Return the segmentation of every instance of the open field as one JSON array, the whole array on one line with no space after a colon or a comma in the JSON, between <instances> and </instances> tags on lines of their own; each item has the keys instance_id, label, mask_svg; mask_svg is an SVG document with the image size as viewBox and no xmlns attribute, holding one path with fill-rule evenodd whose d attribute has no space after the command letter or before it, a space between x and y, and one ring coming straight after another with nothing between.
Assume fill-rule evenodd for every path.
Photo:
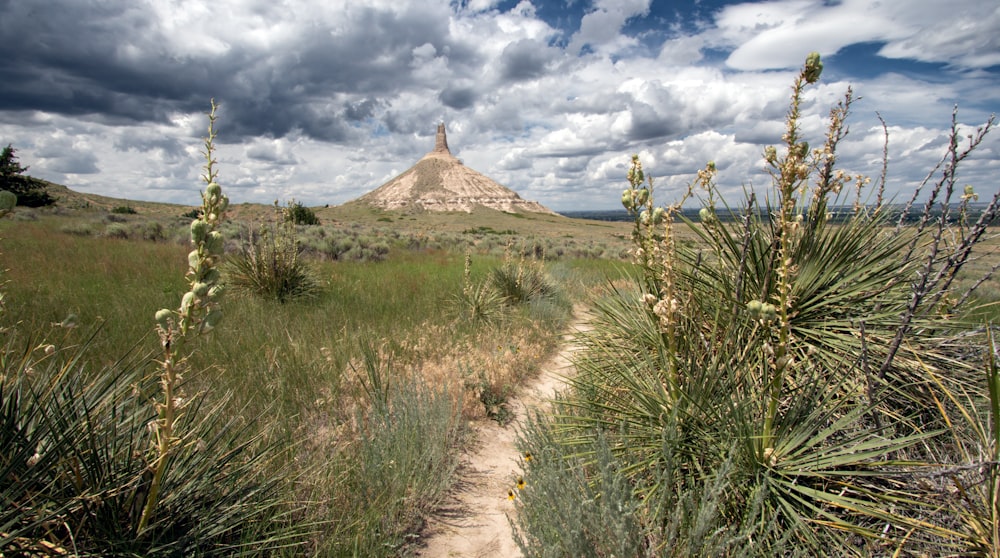
<instances>
[{"instance_id":1,"label":"open field","mask_svg":"<svg viewBox=\"0 0 1000 558\"><path fill-rule=\"evenodd\" d=\"M512 308L493 322L468 322L456 300L467 280L480 284L503 260L504 247L547 235L557 225L566 236L586 237L590 228L608 226L554 219L514 234L512 226L532 221L500 214L485 220L459 214L451 227L396 227L384 259L338 261L316 254L304 260L320 287L314 298L284 304L231 293L226 297L223 326L192 344L183 391L220 415L245 425L255 448L295 446L265 463L284 479L280 500L310 504L290 511L302 525L323 525L322 537L307 530L293 548L326 555L377 555L404 551L448 486L466 433L466 421L502 418L505 397L552 351L568 315L569 301ZM183 274L188 246L181 239L190 219L177 216L187 208L105 200L110 209L128 204L137 213L119 214L85 201L52 209L19 211L15 218L0 222L5 302L2 325L7 339L7 364L40 358L33 368L37 383L67 374L57 362L73 362L85 386L108 374L123 374L141 384L155 378L160 350L152 316L158 309L175 305L187 287ZM545 264L571 297L580 298L624 263L619 261L566 258ZM369 223L329 223L326 236L339 228L377 236L367 227L387 226L376 218ZM390 402L409 418L379 421L380 403ZM464 278L465 253L473 253L469 279ZM408 460L418 460L426 474L416 477ZM411 239L433 234L436 228L445 234L417 244ZM272 216L271 208L256 208L254 218ZM242 224L234 217L227 227L235 232ZM484 241L495 235L503 241L486 247ZM503 235L478 227L502 227ZM254 470L251 475L270 475L270 470ZM200 427L210 431L221 427L215 423ZM126 233L106 234L119 225ZM159 231L152 237L132 231ZM5 379L19 376L9 367Z\"/></svg>"},{"instance_id":2,"label":"open field","mask_svg":"<svg viewBox=\"0 0 1000 558\"><path fill-rule=\"evenodd\" d=\"M424 522L442 508L448 488L460 483L457 454L469 444L470 421L511 421L510 396L555 349L574 308L587 307L588 324L576 339L575 370L550 414L534 414L518 432L520 476L509 493L513 539L524 556L1000 556L1000 356L997 340L1000 194L959 186L960 165L992 128L992 119L961 145L955 125L941 166L928 177L928 201L898 215L881 202L850 204L870 182L834 170L852 93L831 111L825 143L812 149L800 137L798 105L823 68L814 52L795 81L782 146L763 153L774 183L733 214L721 215L715 163L707 163L692 186L704 202L694 223L676 205L656 205L639 157L634 155L621 201L635 222L607 223L482 211L471 214L385 213L353 205L316 209L322 225L296 225L291 210L244 205L231 208L214 176L210 125L202 210L68 194L56 209L17 210L0 224L4 271L0 358L0 552L37 555L255 555L402 556L420 554Z\"/></svg>"},{"instance_id":3,"label":"open field","mask_svg":"<svg viewBox=\"0 0 1000 558\"><path fill-rule=\"evenodd\" d=\"M433 513L453 480L458 453L467 442L467 420L504 420L504 399L554 348L571 303L607 305L608 285L621 284L632 223L588 222L548 216L524 217L489 211L473 214L394 214L354 207L317 209L323 225L295 229L308 257L304 259L320 287L314 298L283 304L230 293L225 300L223 326L193 344L183 392L228 421L188 426L203 436L236 422L248 429L225 442L226 449L250 439L249 452L280 449L256 469L243 472L245 479L285 478L273 491L279 514L289 514L294 525L322 525L299 532L291 549L275 551L336 556L408 554L416 551L424 518ZM76 361L82 383L108 373L124 374L140 384L156 377L159 342L151 318L158 308L174 305L187 288L183 276L189 208L111 200L90 201L83 195L56 209L23 211L0 223L5 285L4 323L9 350L39 357L37 377L64 376L61 367L39 374L47 363ZM530 304L507 313L498 323L464 321L458 296L466 287L465 254L473 255L469 278L478 284L504 263L504 255L521 265L541 265L563 293L562 306ZM1000 262L1000 240L991 228L973 258L962 270L957 292ZM719 254L697 234L704 225L674 225L675 246L708 267L719 265ZM388 248L377 257L335 258L309 246L310 239L351 239L359 245L381 242ZM274 221L273 207L238 207L224 227L233 251L248 224ZM991 280L977 290L977 301L996 301L1000 296ZM975 321L997 314L997 304L975 310ZM136 212L125 214L110 211L125 204ZM378 417L391 407L397 418ZM566 480L538 477L541 484Z\"/></svg>"}]
</instances>

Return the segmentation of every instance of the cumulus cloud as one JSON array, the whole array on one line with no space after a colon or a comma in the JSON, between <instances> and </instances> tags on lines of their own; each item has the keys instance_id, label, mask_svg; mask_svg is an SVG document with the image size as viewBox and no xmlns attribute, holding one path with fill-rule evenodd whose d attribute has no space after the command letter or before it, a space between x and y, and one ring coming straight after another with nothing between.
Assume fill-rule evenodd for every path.
<instances>
[{"instance_id":1,"label":"cumulus cloud","mask_svg":"<svg viewBox=\"0 0 1000 558\"><path fill-rule=\"evenodd\" d=\"M650 0L597 0L594 6L582 19L579 30L573 37L567 49L572 53L576 53L588 47L592 50L603 50L608 47L617 48L633 44L634 40L619 33L628 19L650 13Z\"/></svg>"},{"instance_id":2,"label":"cumulus cloud","mask_svg":"<svg viewBox=\"0 0 1000 558\"><path fill-rule=\"evenodd\" d=\"M827 56L828 80L807 90L802 124L812 143L821 141L825 115L850 84L862 98L855 104L851 135L843 145L845 166L867 172L880 167L881 133L876 110L890 123L894 188L920 181L935 143L944 138L953 106L962 103L962 122L975 122L1000 108L1000 8L974 0L892 2L803 0L680 5L638 0L521 0L516 3L493 0L339 0L319 4L306 0L172 0L80 2L76 0L37 0L5 4L0 30L6 52L0 62L0 141L13 143L34 175L92 193L187 203L197 194L199 155L209 98L220 102L219 166L236 202L293 198L311 204L341 203L369 191L407 168L432 148L436 123L447 122L451 149L469 165L556 209L613 207L631 154L639 152L667 191L679 191L709 159L718 162L722 187L739 195L746 184L766 181L759 158L763 145L779 143L792 77L808 51L818 50ZM861 44L872 53L858 69L844 53ZM899 63L885 71L869 66L880 61ZM980 169L991 168L988 155L974 160ZM983 153L995 153L996 145L988 142Z\"/></svg>"},{"instance_id":3,"label":"cumulus cloud","mask_svg":"<svg viewBox=\"0 0 1000 558\"><path fill-rule=\"evenodd\" d=\"M933 0L913 0L904 4L863 0L843 0L835 3L822 0L783 0L776 2L739 4L723 8L716 21L723 38L736 47L727 59L727 65L740 71L798 67L811 50L829 56L854 43L882 43L880 56L954 65L966 68L983 68L1000 65L1000 6L988 6L975 0L957 0L953 3Z\"/></svg>"}]
</instances>

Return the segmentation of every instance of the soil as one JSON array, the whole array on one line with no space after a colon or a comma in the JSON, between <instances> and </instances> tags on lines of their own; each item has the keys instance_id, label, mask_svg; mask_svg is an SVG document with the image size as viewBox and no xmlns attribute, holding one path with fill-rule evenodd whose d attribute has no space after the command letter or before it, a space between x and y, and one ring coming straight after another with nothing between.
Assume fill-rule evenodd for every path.
<instances>
[{"instance_id":1,"label":"soil","mask_svg":"<svg viewBox=\"0 0 1000 558\"><path fill-rule=\"evenodd\" d=\"M517 492L516 483L521 471L522 458L515 444L517 433L531 410L547 407L554 395L565 387L567 376L572 373L571 356L578 348L573 342L575 334L585 328L585 316L578 310L568 333L563 336L563 345L560 351L541 366L539 375L521 388L516 396L507 402L514 419L504 427L491 420L477 423L474 427L476 443L468 449L458 472L458 480L444 507L428 523L424 548L418 549L417 556L429 558L454 558L521 557L522 553L515 543L509 518L515 511L515 504L508 496L510 490Z\"/></svg>"}]
</instances>

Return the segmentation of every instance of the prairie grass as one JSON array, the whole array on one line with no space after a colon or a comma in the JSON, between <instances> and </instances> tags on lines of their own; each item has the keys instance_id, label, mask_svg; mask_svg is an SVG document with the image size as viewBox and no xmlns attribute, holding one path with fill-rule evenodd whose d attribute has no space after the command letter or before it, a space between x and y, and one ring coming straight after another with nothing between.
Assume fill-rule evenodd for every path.
<instances>
[{"instance_id":1,"label":"prairie grass","mask_svg":"<svg viewBox=\"0 0 1000 558\"><path fill-rule=\"evenodd\" d=\"M264 456L251 462L261 467L242 475L249 483L268 470L276 475L266 492L278 502L260 508L325 536L288 535L280 544L321 555L395 555L416 544L422 518L433 511L448 485L467 422L487 415L475 386L469 384L469 370L484 374L495 387L523 380L554 345L566 312L540 312L530 304L509 309L501 322L478 326L462 322L448 303L462 288L465 273L463 254L444 250L401 250L385 262L309 261L321 290L309 301L280 303L253 297L230 297L224 302L225 319L189 356L183 391L199 398L216 422L206 422L204 439ZM117 377L109 401L123 398L128 383L148 382L158 344L150 323L155 310L175 304L187 288L179 269L189 249L181 244L72 235L61 231L70 216L43 215L31 222L0 222L7 281L3 325L12 331L11 342L33 348L52 344L58 355L71 355L81 391L90 392L89 384ZM483 283L501 258L478 256L471 270L472 280ZM373 363L387 381L374 391L366 366ZM112 372L123 355L134 355L123 371ZM132 476L140 477L142 462L133 462Z\"/></svg>"},{"instance_id":2,"label":"prairie grass","mask_svg":"<svg viewBox=\"0 0 1000 558\"><path fill-rule=\"evenodd\" d=\"M233 238L240 225L223 219L229 204L216 180L210 123L206 152L204 206L179 218L184 209L136 204L133 214L104 199L79 203L71 210L32 211L0 223L5 265L0 357L0 499L0 553L99 555L262 555L385 556L406 554L418 540L423 517L433 512L450 484L468 422L486 414L480 385L505 392L531 374L554 343L568 316L568 304L549 283L544 292L507 301L502 317L493 323L470 324L447 303L469 281L485 282L500 260L485 254L466 270L463 256L412 236L389 235L396 257L378 264L390 244L371 245L380 257L347 264L340 258L308 261L318 288L310 299L253 296L221 298L219 264L238 247ZM320 228L287 225L282 242L301 264L299 234L327 234ZM544 276L542 261L529 270L537 280ZM480 384L470 383L468 370L476 370ZM242 205L231 213L249 213Z\"/></svg>"}]
</instances>

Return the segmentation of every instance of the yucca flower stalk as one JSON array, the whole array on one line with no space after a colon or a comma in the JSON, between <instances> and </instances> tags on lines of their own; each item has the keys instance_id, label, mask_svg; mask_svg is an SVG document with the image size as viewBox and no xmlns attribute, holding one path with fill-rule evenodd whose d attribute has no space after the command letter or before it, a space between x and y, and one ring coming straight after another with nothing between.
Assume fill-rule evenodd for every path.
<instances>
[{"instance_id":1,"label":"yucca flower stalk","mask_svg":"<svg viewBox=\"0 0 1000 558\"><path fill-rule=\"evenodd\" d=\"M786 118L786 131L783 137L787 150L783 158L778 158L774 147L768 147L765 152L765 158L770 167L769 171L775 179L779 195L779 212L777 222L779 238L775 301L776 319L776 332L772 333L773 343L768 343L765 347L771 372L767 389L768 401L763 428L761 456L766 460L773 459L774 443L773 425L781 400L785 378L794 364L790 351L793 301L792 296L797 268L793 257L802 222L797 215L798 201L795 194L805 186L812 169L808 143L799 139L799 122L802 93L806 85L818 81L822 68L819 53L811 53L794 83L789 112Z\"/></svg>"},{"instance_id":2,"label":"yucca flower stalk","mask_svg":"<svg viewBox=\"0 0 1000 558\"><path fill-rule=\"evenodd\" d=\"M192 334L200 334L212 330L221 318L220 301L222 289L218 267L223 256L224 238L217 229L230 202L217 182L218 172L215 166L214 149L216 112L218 107L213 98L209 115L208 136L204 139L205 173L201 176L207 187L202 194L203 204L199 216L192 221L190 232L193 249L188 256L188 269L186 276L189 287L177 310L161 309L154 316L163 351L160 382L163 400L154 402L158 417L151 425L155 437L154 458L149 467L149 489L136 532L140 535L149 524L159 500L161 484L170 459L180 445L181 438L175 428L186 404L179 387L188 363L182 352L183 342Z\"/></svg>"},{"instance_id":3,"label":"yucca flower stalk","mask_svg":"<svg viewBox=\"0 0 1000 558\"><path fill-rule=\"evenodd\" d=\"M635 248L633 254L644 275L644 286L643 301L658 321L660 333L667 351L666 383L671 397L678 398L681 381L678 360L677 327L682 311L676 281L675 265L676 255L672 225L674 217L691 193L691 186L678 201L666 207L654 205L654 180L644 174L638 155L633 155L627 178L629 186L622 194L622 204L634 218L632 237ZM705 173L709 178L714 172L714 164L710 162L705 171L699 171L699 179Z\"/></svg>"}]
</instances>

